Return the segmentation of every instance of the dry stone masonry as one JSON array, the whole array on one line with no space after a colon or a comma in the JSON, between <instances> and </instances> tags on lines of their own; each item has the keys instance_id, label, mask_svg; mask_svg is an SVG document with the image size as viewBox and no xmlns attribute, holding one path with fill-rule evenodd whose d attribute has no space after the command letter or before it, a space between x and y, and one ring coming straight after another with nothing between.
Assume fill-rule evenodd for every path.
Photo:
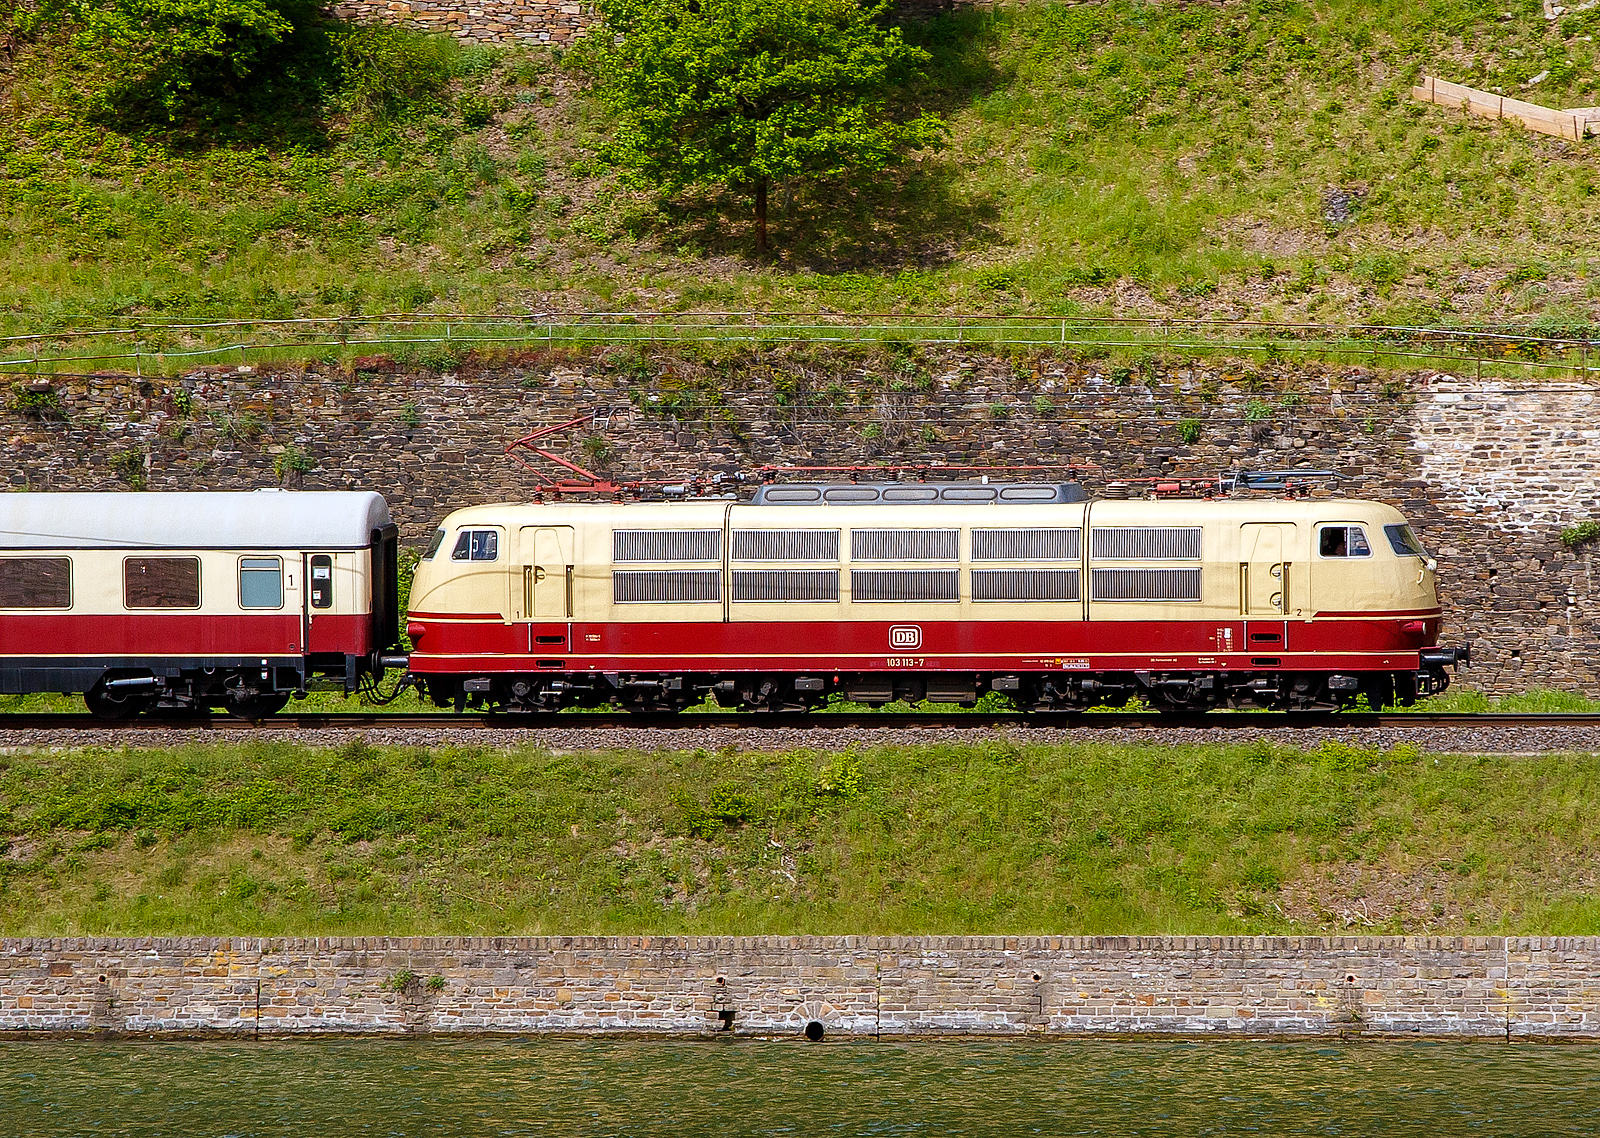
<instances>
[{"instance_id":1,"label":"dry stone masonry","mask_svg":"<svg viewBox=\"0 0 1600 1138\"><path fill-rule=\"evenodd\" d=\"M1130 367L1064 353L1006 357L977 351L792 349L700 356L689 351L529 353L494 358L361 359L348 366L314 362L270 370L215 366L168 378L105 374L49 380L43 407L27 376L7 376L5 477L12 489L245 489L266 486L376 489L388 496L409 544L419 544L444 512L470 503L529 499L536 479L504 454L505 444L532 429L601 408L604 423L549 441L559 454L619 478L679 478L697 473L749 474L765 464L850 465L883 463L1072 464L1098 493L1145 493L1142 479L1234 469L1324 468L1338 472L1337 493L1389 501L1407 511L1440 563L1448 644L1473 643L1474 665L1463 681L1496 694L1549 686L1600 693L1600 614L1592 551L1562 546L1561 529L1600 515L1600 402L1593 387L1339 366L1142 361Z\"/></svg>"},{"instance_id":2,"label":"dry stone masonry","mask_svg":"<svg viewBox=\"0 0 1600 1138\"><path fill-rule=\"evenodd\" d=\"M595 21L594 3L570 3L559 0L478 0L472 4L447 0L339 0L330 7L335 16L358 21L395 23L421 31L448 34L463 42L532 45L569 43Z\"/></svg>"},{"instance_id":3,"label":"dry stone masonry","mask_svg":"<svg viewBox=\"0 0 1600 1138\"><path fill-rule=\"evenodd\" d=\"M198 1035L560 1033L699 1035L714 1034L861 1036L1087 1034L1376 1038L1441 1037L1516 1041L1600 1038L1600 938L1034 937L684 937L374 938L306 939L188 938L0 940L0 1034Z\"/></svg>"}]
</instances>

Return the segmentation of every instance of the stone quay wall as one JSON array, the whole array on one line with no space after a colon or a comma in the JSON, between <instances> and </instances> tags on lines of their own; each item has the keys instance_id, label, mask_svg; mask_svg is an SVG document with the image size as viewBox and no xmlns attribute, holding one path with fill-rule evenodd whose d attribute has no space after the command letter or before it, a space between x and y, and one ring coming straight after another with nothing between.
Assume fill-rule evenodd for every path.
<instances>
[{"instance_id":1,"label":"stone quay wall","mask_svg":"<svg viewBox=\"0 0 1600 1138\"><path fill-rule=\"evenodd\" d=\"M0 940L0 1034L195 1035L556 1033L801 1035L814 1023L828 1036L1092 1034L1173 1036L1418 1037L1544 1040L1600 1038L1600 938L1168 937L592 937L246 939L246 938Z\"/></svg>"},{"instance_id":2,"label":"stone quay wall","mask_svg":"<svg viewBox=\"0 0 1600 1138\"><path fill-rule=\"evenodd\" d=\"M8 444L0 474L13 490L371 488L385 493L410 545L420 545L442 515L457 506L532 497L537 477L503 453L506 444L531 430L601 409L596 424L545 440L555 453L619 479L749 474L765 464L868 466L879 463L1090 464L1093 469L1044 471L1038 477L1081 477L1096 493L1145 493L1141 479L1213 474L1226 469L1328 469L1340 475L1330 492L1391 502L1406 511L1439 563L1448 645L1473 644L1473 666L1457 682L1495 694L1545 687L1600 693L1600 589L1592 546L1564 547L1562 529L1600 514L1600 390L1587 385L1479 379L1434 371L1393 372L1361 367L1145 360L1129 367L1065 352L1006 356L979 351L788 348L703 355L692 350L552 352L473 357L364 358L347 365L311 362L268 369L209 367L165 378L110 373L47 380L54 408L22 400L31 376L0 377L0 429Z\"/></svg>"}]
</instances>

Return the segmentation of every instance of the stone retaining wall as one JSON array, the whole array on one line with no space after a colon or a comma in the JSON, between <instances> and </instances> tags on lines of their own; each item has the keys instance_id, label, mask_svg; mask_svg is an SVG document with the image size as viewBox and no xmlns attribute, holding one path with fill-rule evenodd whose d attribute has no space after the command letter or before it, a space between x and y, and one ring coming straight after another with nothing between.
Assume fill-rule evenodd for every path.
<instances>
[{"instance_id":1,"label":"stone retaining wall","mask_svg":"<svg viewBox=\"0 0 1600 1138\"><path fill-rule=\"evenodd\" d=\"M56 411L0 410L8 460L2 469L12 489L237 489L282 485L309 489L370 488L387 495L409 544L418 544L448 509L487 501L528 499L537 480L503 453L505 444L539 425L562 422L591 407L611 409L605 424L547 440L554 451L620 478L680 478L697 473L747 474L768 463L844 465L917 462L1095 464L1082 477L1100 493L1119 480L1210 473L1225 469L1324 468L1339 472L1338 493L1393 502L1407 512L1439 561L1448 645L1472 641L1475 665L1462 681L1492 693L1554 686L1600 693L1600 592L1591 551L1561 545L1561 528L1600 514L1600 394L1594 388L1351 367L1148 362L1129 368L1067 354L1004 357L977 351L884 352L795 348L705 358L689 350L533 354L406 364L378 356L345 368L315 363L273 370L213 367L166 379L110 374L55 379Z\"/></svg>"},{"instance_id":2,"label":"stone retaining wall","mask_svg":"<svg viewBox=\"0 0 1600 1138\"><path fill-rule=\"evenodd\" d=\"M570 3L559 0L477 0L468 4L453 0L338 0L330 9L338 17L359 21L396 23L422 31L449 34L464 42L511 44L566 44L597 20L593 2Z\"/></svg>"},{"instance_id":3,"label":"stone retaining wall","mask_svg":"<svg viewBox=\"0 0 1600 1138\"><path fill-rule=\"evenodd\" d=\"M1568 1039L1600 1037L1600 938L898 937L467 937L284 939L219 938L6 940L0 943L0 1033L204 1035L502 1033L800 1034L813 1022L833 1036L1108 1034Z\"/></svg>"}]
</instances>

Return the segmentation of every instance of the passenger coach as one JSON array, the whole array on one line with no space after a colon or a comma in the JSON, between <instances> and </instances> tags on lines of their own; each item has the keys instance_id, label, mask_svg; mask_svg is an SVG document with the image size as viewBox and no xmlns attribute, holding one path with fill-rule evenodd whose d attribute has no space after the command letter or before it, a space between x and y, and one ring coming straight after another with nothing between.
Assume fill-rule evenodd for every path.
<instances>
[{"instance_id":1,"label":"passenger coach","mask_svg":"<svg viewBox=\"0 0 1600 1138\"><path fill-rule=\"evenodd\" d=\"M397 642L396 531L383 498L376 493L258 491L250 493L21 493L0 495L0 693L81 692L93 714L113 719L151 707L220 708L249 717L275 712L317 677L348 692L383 670L382 654Z\"/></svg>"},{"instance_id":2,"label":"passenger coach","mask_svg":"<svg viewBox=\"0 0 1600 1138\"><path fill-rule=\"evenodd\" d=\"M411 601L412 670L439 702L537 710L605 702L650 711L676 709L715 691L720 702L774 710L814 707L833 693L872 705L900 699L970 704L986 691L1004 692L1028 710L1067 710L1142 698L1168 709L1226 706L1321 708L1403 702L1443 689L1461 652L1438 648L1441 618L1432 563L1402 515L1388 505L1360 500L1086 500L1076 485L899 484L766 485L751 504L718 499L671 503L494 505L457 511L444 520L417 570Z\"/></svg>"}]
</instances>

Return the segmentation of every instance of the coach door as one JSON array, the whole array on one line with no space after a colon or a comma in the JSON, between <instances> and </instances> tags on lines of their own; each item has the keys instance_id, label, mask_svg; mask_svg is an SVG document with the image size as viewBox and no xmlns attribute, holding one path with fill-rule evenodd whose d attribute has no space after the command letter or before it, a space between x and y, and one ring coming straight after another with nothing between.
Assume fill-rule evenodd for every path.
<instances>
[{"instance_id":1,"label":"coach door","mask_svg":"<svg viewBox=\"0 0 1600 1138\"><path fill-rule=\"evenodd\" d=\"M567 648L567 622L572 618L575 563L575 530L569 526L522 527L519 536L519 552L521 559L521 596L514 599L513 608L534 625L530 632L530 649L535 652L565 652Z\"/></svg>"},{"instance_id":2,"label":"coach door","mask_svg":"<svg viewBox=\"0 0 1600 1138\"><path fill-rule=\"evenodd\" d=\"M1287 625L1289 618L1298 615L1296 600L1305 589L1303 561L1297 564L1297 525L1290 523L1248 523L1241 526L1241 537L1239 573L1240 614L1245 620L1245 649L1253 655L1267 656L1286 649Z\"/></svg>"}]
</instances>

